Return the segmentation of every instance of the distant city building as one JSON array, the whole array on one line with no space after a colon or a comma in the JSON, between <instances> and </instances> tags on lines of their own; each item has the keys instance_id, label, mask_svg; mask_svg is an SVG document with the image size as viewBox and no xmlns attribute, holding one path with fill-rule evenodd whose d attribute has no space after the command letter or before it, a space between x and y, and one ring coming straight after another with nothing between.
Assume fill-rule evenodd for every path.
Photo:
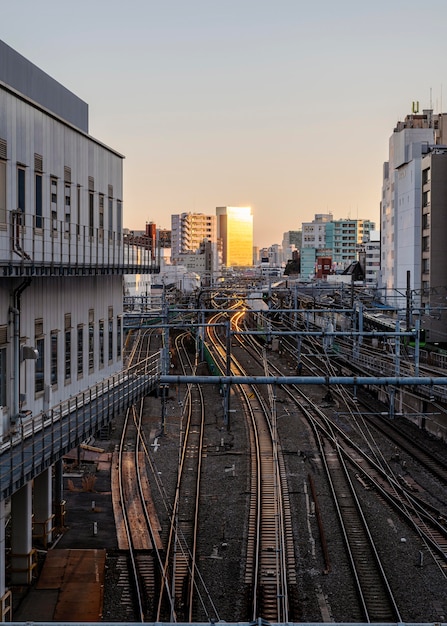
<instances>
[{"instance_id":1,"label":"distant city building","mask_svg":"<svg viewBox=\"0 0 447 626\"><path fill-rule=\"evenodd\" d=\"M302 230L292 230L290 231L286 231L283 235L282 245L283 251L293 246L298 250L300 250L302 245Z\"/></svg>"},{"instance_id":2,"label":"distant city building","mask_svg":"<svg viewBox=\"0 0 447 626\"><path fill-rule=\"evenodd\" d=\"M364 244L364 266L365 284L369 286L373 286L377 287L380 279L380 232L372 229L369 233L369 238Z\"/></svg>"},{"instance_id":3,"label":"distant city building","mask_svg":"<svg viewBox=\"0 0 447 626\"><path fill-rule=\"evenodd\" d=\"M217 233L218 237L222 242L222 262L225 267L248 267L253 265L253 217L251 207L216 207L217 223Z\"/></svg>"},{"instance_id":4,"label":"distant city building","mask_svg":"<svg viewBox=\"0 0 447 626\"><path fill-rule=\"evenodd\" d=\"M172 235L171 230L167 229L157 229L157 238L158 244L160 248L167 248L171 249L172 245L172 240L171 242Z\"/></svg>"},{"instance_id":5,"label":"distant city building","mask_svg":"<svg viewBox=\"0 0 447 626\"><path fill-rule=\"evenodd\" d=\"M294 253L300 251L302 246L302 230L297 230L295 231L288 231L283 234L282 247L282 254L283 262L286 263L294 259Z\"/></svg>"},{"instance_id":6,"label":"distant city building","mask_svg":"<svg viewBox=\"0 0 447 626\"><path fill-rule=\"evenodd\" d=\"M342 271L348 267L352 261L357 259L361 244L368 239L370 231L375 228L375 224L369 220L359 219L338 219L327 223L325 230L325 248L331 250L333 269Z\"/></svg>"},{"instance_id":7,"label":"distant city building","mask_svg":"<svg viewBox=\"0 0 447 626\"><path fill-rule=\"evenodd\" d=\"M343 219L333 220L333 215L329 214L317 214L312 222L302 223L301 268L300 276L302 280L308 280L318 274L317 259L321 258L325 260L325 266L327 258L331 259L331 273L344 271L352 262L357 260L362 247L362 243L369 238L369 233L375 228L375 224L369 220L359 219ZM328 275L324 271L323 276Z\"/></svg>"},{"instance_id":8,"label":"distant city building","mask_svg":"<svg viewBox=\"0 0 447 626\"><path fill-rule=\"evenodd\" d=\"M302 248L316 248L314 249L324 248L325 244L326 224L332 221L333 217L331 213L329 214L316 214L314 220L311 222L303 222L302 227Z\"/></svg>"},{"instance_id":9,"label":"distant city building","mask_svg":"<svg viewBox=\"0 0 447 626\"><path fill-rule=\"evenodd\" d=\"M171 215L172 259L172 264L183 264L187 269L199 273L203 278L206 274L211 277L219 270L219 248L217 238L217 215L208 215L201 213L186 213Z\"/></svg>"},{"instance_id":10,"label":"distant city building","mask_svg":"<svg viewBox=\"0 0 447 626\"><path fill-rule=\"evenodd\" d=\"M317 249L314 247L304 247L301 249L300 262L300 279L306 282L312 280L315 276L317 253Z\"/></svg>"},{"instance_id":11,"label":"distant city building","mask_svg":"<svg viewBox=\"0 0 447 626\"><path fill-rule=\"evenodd\" d=\"M278 244L273 244L269 249L269 260L271 265L273 266L280 267L283 263L283 251L282 247Z\"/></svg>"},{"instance_id":12,"label":"distant city building","mask_svg":"<svg viewBox=\"0 0 447 626\"><path fill-rule=\"evenodd\" d=\"M294 230L286 231L283 235L283 239L282 243L283 247L288 247L286 246L294 245L298 250L301 246L302 240L302 229L298 230Z\"/></svg>"},{"instance_id":13,"label":"distant city building","mask_svg":"<svg viewBox=\"0 0 447 626\"><path fill-rule=\"evenodd\" d=\"M215 215L206 215L202 213L188 213L184 213L171 215L172 257L174 261L179 255L187 253L198 253L201 245L204 240L217 244L217 219Z\"/></svg>"}]
</instances>

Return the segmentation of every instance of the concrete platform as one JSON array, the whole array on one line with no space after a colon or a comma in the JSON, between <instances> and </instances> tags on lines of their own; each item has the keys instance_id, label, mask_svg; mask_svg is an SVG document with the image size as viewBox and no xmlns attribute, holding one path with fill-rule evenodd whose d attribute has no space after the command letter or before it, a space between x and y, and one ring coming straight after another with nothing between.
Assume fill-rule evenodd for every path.
<instances>
[{"instance_id":1,"label":"concrete platform","mask_svg":"<svg viewBox=\"0 0 447 626\"><path fill-rule=\"evenodd\" d=\"M103 603L104 573L106 557L106 550L87 550L61 549L48 552L41 574L37 583L27 594L13 615L13 621L18 622L30 621L37 622L101 622Z\"/></svg>"}]
</instances>

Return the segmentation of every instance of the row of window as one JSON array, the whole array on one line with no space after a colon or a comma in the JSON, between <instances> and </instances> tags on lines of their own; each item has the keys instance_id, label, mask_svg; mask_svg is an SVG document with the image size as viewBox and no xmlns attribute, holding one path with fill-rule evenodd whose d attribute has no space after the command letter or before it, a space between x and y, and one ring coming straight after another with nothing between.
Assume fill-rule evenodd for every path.
<instances>
[{"instance_id":1,"label":"row of window","mask_svg":"<svg viewBox=\"0 0 447 626\"><path fill-rule=\"evenodd\" d=\"M35 347L38 352L38 357L35 362L34 390L36 395L43 393L47 383L54 387L58 385L60 373L63 372L63 377L65 384L70 384L73 372L73 363L78 380L84 376L84 352L88 351L88 372L92 373L95 368L95 332L98 336L97 344L98 348L97 364L99 369L105 366L106 360L110 364L114 358L114 351L113 308L109 306L109 318L106 325L105 320L100 320L95 326L93 309L89 313L89 321L87 329L85 324L79 324L75 330L71 326L71 314L65 314L65 326L62 341L60 337L60 330L50 330L50 354L49 381L45 381L45 337L43 333L43 319L35 320ZM7 326L0 327L0 408L7 405L7 382L8 378L7 359ZM118 361L122 357L122 318L118 316L117 321L115 357ZM60 359L63 359L63 367L60 371Z\"/></svg>"},{"instance_id":2,"label":"row of window","mask_svg":"<svg viewBox=\"0 0 447 626\"><path fill-rule=\"evenodd\" d=\"M43 321L40 319L35 321L35 347L38 351L38 356L35 367L35 395L44 391L45 384L57 385L60 371L59 367L60 359L63 358L63 375L65 384L71 383L72 373L73 357L75 357L77 380L84 376L85 358L85 351L87 351L87 359L88 373L92 373L95 369L95 345L98 346L97 364L99 369L103 368L106 362L110 364L114 358L113 346L114 342L113 308L109 306L109 316L106 327L105 320L101 319L95 325L93 309L89 311L89 319L88 326L79 323L74 330L71 325L71 314L65 314L65 325L62 342L59 338L60 330L50 330L50 381L45 381L45 338L43 334ZM121 359L122 331L122 318L118 316L117 321L116 352L116 360ZM73 335L76 331L75 339L76 355L73 354ZM95 333L97 333L97 342L95 342Z\"/></svg>"},{"instance_id":3,"label":"row of window","mask_svg":"<svg viewBox=\"0 0 447 626\"><path fill-rule=\"evenodd\" d=\"M44 184L45 178L49 177L49 196L51 228L57 230L59 221L63 221L65 232L70 232L72 224L76 224L76 235L80 234L82 200L83 196L81 185L72 183L71 178L71 168L66 166L64 170L64 181L53 175L48 176L43 173L43 158L35 153L34 170L30 170L24 164L17 164L17 204L15 208L24 214L26 212L28 195L27 184L29 177L34 176L34 203L35 227L39 229L44 228ZM95 227L102 231L105 227L105 207L107 202L107 229L111 239L114 226L117 232L121 232L122 216L122 200L116 199L116 216L114 216L113 185L108 185L107 201L104 193L98 193L97 211L95 213L95 203L94 178L89 176L88 189L88 221L89 235L93 237ZM6 224L6 156L3 161L3 153L0 157L0 224ZM62 187L63 191L63 202L60 197ZM63 204L63 215L60 207Z\"/></svg>"}]
</instances>

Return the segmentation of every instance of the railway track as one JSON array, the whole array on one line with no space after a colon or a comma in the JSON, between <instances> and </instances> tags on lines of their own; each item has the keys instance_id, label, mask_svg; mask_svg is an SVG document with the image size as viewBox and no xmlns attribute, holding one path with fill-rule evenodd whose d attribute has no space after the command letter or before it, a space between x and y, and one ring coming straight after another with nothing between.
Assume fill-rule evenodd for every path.
<instances>
[{"instance_id":1,"label":"railway track","mask_svg":"<svg viewBox=\"0 0 447 626\"><path fill-rule=\"evenodd\" d=\"M331 388L331 393L340 398L341 402L347 405L346 410L360 415L363 421L367 422L396 444L400 449L414 459L428 470L440 481L445 485L447 484L447 463L445 457L440 456L435 453L427 440L410 436L408 432L389 419L389 411L384 411L384 405L370 397L366 397L366 393L358 390L353 403L353 396L345 389L339 388ZM329 353L325 351L315 337L310 337L305 343L312 346L306 350L314 356L308 356L304 351L300 353L300 359L307 364L308 370L317 373L336 375L341 366L347 371L351 371L351 363L348 356L354 349L352 342L337 340L337 353ZM355 349L370 356L376 364L373 374L383 373L383 358L369 346L362 345ZM287 351L290 357L297 359L297 348L289 339L283 338L283 349ZM392 359L392 355L386 355L388 373L393 373L395 366ZM420 374L428 377L433 375L433 371L426 367L420 366ZM405 370L410 375L414 375L414 364L410 362ZM361 416L360 405L364 407L366 413ZM354 367L353 373L358 372L358 367ZM342 347L341 356L338 348Z\"/></svg>"},{"instance_id":2,"label":"railway track","mask_svg":"<svg viewBox=\"0 0 447 626\"><path fill-rule=\"evenodd\" d=\"M289 588L296 594L296 577L290 507L289 499L287 495L287 483L283 474L284 468L276 434L276 424L270 420L271 410L255 387L247 385L239 385L238 390L243 400L244 411L247 421L250 425L251 473L251 481L245 580L248 596L251 606L251 619L256 619L260 616L269 621L289 621ZM226 344L210 326L208 330L208 338L222 370L228 368ZM232 357L231 362L231 374L244 374L242 366ZM237 325L239 314L235 314L232 323ZM216 323L220 316L218 313L212 321Z\"/></svg>"},{"instance_id":3,"label":"railway track","mask_svg":"<svg viewBox=\"0 0 447 626\"><path fill-rule=\"evenodd\" d=\"M338 450L343 453L345 459L362 478L362 482L374 488L380 497L393 507L425 543L429 551L437 561L441 570L445 573L447 569L447 527L445 516L414 493L412 485L401 476L396 476L381 454L375 442L368 441L367 451L357 443L307 395L300 387L294 385L289 388L284 388L284 392L288 395L313 426L319 430L324 438L332 444L336 441ZM353 424L358 420L354 410L362 420L357 398L353 407L346 403L346 409L351 412ZM332 389L333 394L339 393L340 398L348 403L348 395L345 390ZM271 370L274 375L282 374L281 369L270 364ZM437 460L432 459L431 464L433 468ZM411 454L411 448L405 448L407 452ZM316 366L315 357L312 365ZM349 395L349 403L353 400ZM362 436L366 436L366 428ZM439 473L434 471L435 476Z\"/></svg>"},{"instance_id":4,"label":"railway track","mask_svg":"<svg viewBox=\"0 0 447 626\"><path fill-rule=\"evenodd\" d=\"M120 442L112 460L112 491L119 548L125 556L127 564L127 577L123 572L121 582L123 586L128 585L128 591L123 593L124 601L133 605L135 621L145 622L154 618L156 610L154 599L158 595L168 599L167 606L172 606L169 587L160 590L162 583L160 574L164 551L161 539L161 528L152 502L151 491L147 474L147 462L148 454L145 437L142 428L143 400L138 407L132 405L126 412ZM129 363L144 364L154 337L154 330L144 330L135 334ZM171 614L164 603L164 615Z\"/></svg>"},{"instance_id":5,"label":"railway track","mask_svg":"<svg viewBox=\"0 0 447 626\"><path fill-rule=\"evenodd\" d=\"M251 484L245 582L247 595L251 605L248 619L262 618L272 622L293 620L293 587L296 583L297 564L283 556L294 552L292 526L287 524L287 518L291 516L281 448L277 431L275 397L278 390L270 389L270 394L266 398L267 385L257 391L251 386L242 385L239 393L243 399L245 417L254 424L250 432L252 450L257 450L251 458L250 480ZM378 548L374 544L373 533L365 525L361 509L356 511L359 489L368 487L375 490L381 499L404 513L414 506L404 484L400 506L393 502L398 486L380 474L387 471L376 458L359 460L361 450L350 444L334 426L313 415L309 420L315 430L315 438L324 442L320 451L336 505L357 591L358 605L358 620L389 622L401 621L398 608L380 562L380 540ZM181 492L187 494L186 499L200 501L200 496L194 496L196 486L179 488L179 505L172 506L172 556L166 570L166 585L172 598L170 618L180 620L217 619L217 614L199 607L200 601L193 591L197 586L196 551L193 526L199 529L198 522L192 522L192 509L183 508ZM229 360L227 352L229 341L207 334L208 344L216 344L223 373L246 374L234 352ZM200 444L192 438L190 449L183 462L192 477L202 455L199 449ZM426 519L418 526L416 518L424 519L419 511L409 523L425 543ZM251 360L256 362L261 374L272 371L272 362L265 368L267 359L259 351ZM297 406L308 405L310 399L299 396L297 389L291 389ZM236 395L228 390L228 408L235 406ZM435 538L435 542L428 544L432 551L436 542L445 553L440 536ZM269 429L271 443L263 445L263 436ZM184 373L193 372L194 363L185 364ZM185 395L183 419L185 425L188 400ZM198 397L190 402L193 410L200 404ZM220 317L210 321L210 325L219 318L222 330L226 323ZM270 529L270 540L268 534L262 539L262 529ZM309 355L311 366L315 368L315 360ZM183 349L180 344L176 347L178 355ZM257 496L265 486L265 496ZM232 324L239 323L235 313ZM163 622L161 614L153 618ZM434 528L430 531L433 540L435 533ZM232 410L227 415L229 423ZM197 395L199 390L190 388Z\"/></svg>"},{"instance_id":6,"label":"railway track","mask_svg":"<svg viewBox=\"0 0 447 626\"><path fill-rule=\"evenodd\" d=\"M139 415L134 406L127 412L119 449L114 456L113 465L116 469L112 481L112 490L119 493L119 506L115 507L119 547L127 554L130 589L128 595L132 600L135 610L137 620L143 622L154 616L154 608L153 600L159 587L159 574L163 551L163 547L160 537L161 529L155 512L151 504L151 495L146 472L146 452L141 450L141 411Z\"/></svg>"},{"instance_id":7,"label":"railway track","mask_svg":"<svg viewBox=\"0 0 447 626\"><path fill-rule=\"evenodd\" d=\"M373 622L385 622L400 621L399 611L393 593L389 584L377 549L352 483L345 459L341 452L336 438L326 438L319 427L322 419L320 410L318 419L308 407L314 404L301 390L300 395L305 398L306 404L299 403L299 407L306 415L313 428L315 437L328 480L338 516L340 526L351 568L359 607L358 619ZM260 354L255 344L251 344L250 351L253 357ZM268 371L275 369L275 375L281 372L269 362ZM295 394L286 387L285 391L296 401Z\"/></svg>"},{"instance_id":8,"label":"railway track","mask_svg":"<svg viewBox=\"0 0 447 626\"><path fill-rule=\"evenodd\" d=\"M168 571L172 582L172 596L174 600L174 616L178 620L187 622L198 621L198 615L203 619L219 621L218 612L206 588L197 566L197 552L203 449L205 418L205 407L202 389L196 385L188 385L183 403L181 437L179 449L178 474L172 511L166 557L163 570L165 579ZM193 362L190 357L188 347L191 337L189 333L182 333L175 341L177 355L184 373L195 373L197 366L197 353Z\"/></svg>"}]
</instances>

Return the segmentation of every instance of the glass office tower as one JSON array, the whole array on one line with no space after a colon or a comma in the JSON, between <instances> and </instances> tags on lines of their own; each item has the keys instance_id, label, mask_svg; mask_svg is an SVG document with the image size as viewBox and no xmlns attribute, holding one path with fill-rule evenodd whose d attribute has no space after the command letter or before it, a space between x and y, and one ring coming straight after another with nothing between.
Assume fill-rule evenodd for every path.
<instances>
[{"instance_id":1,"label":"glass office tower","mask_svg":"<svg viewBox=\"0 0 447 626\"><path fill-rule=\"evenodd\" d=\"M216 207L218 236L221 240L222 244L222 261L224 266L229 267L245 267L253 265L253 219L251 207Z\"/></svg>"}]
</instances>

